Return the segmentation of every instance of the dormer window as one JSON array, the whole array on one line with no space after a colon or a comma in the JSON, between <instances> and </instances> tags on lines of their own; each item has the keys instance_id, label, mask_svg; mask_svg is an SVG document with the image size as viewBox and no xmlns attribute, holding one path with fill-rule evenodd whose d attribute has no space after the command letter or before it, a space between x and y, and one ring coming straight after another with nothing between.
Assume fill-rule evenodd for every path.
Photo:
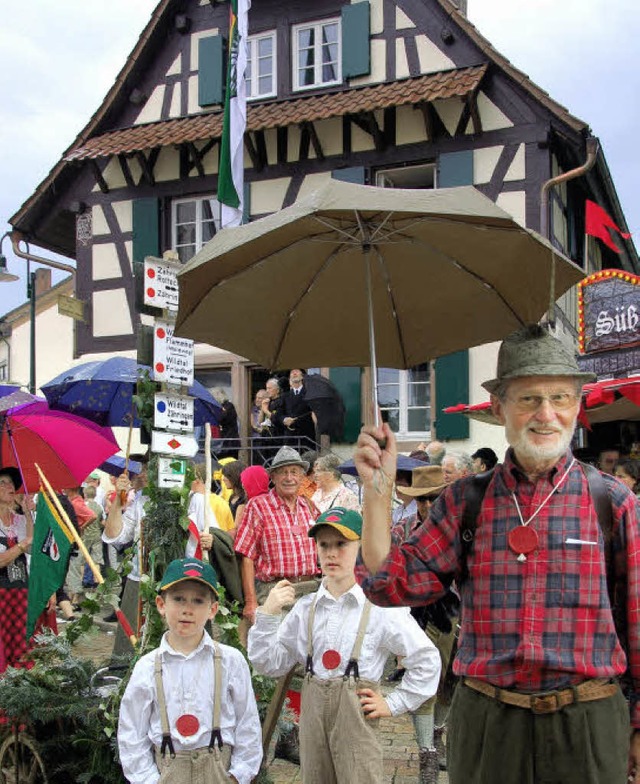
<instances>
[{"instance_id":1,"label":"dormer window","mask_svg":"<svg viewBox=\"0 0 640 784\"><path fill-rule=\"evenodd\" d=\"M276 82L276 36L275 31L248 37L246 77L246 95L248 100L275 96L277 91Z\"/></svg>"},{"instance_id":2,"label":"dormer window","mask_svg":"<svg viewBox=\"0 0 640 784\"><path fill-rule=\"evenodd\" d=\"M293 26L293 90L301 90L326 86L340 83L342 79L341 58L341 19L332 19L310 24Z\"/></svg>"}]
</instances>

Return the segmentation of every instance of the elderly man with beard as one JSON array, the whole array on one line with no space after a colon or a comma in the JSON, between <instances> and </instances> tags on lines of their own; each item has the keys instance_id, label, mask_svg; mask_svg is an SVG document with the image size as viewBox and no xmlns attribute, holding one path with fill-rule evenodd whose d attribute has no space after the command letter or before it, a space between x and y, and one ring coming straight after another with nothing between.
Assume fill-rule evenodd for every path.
<instances>
[{"instance_id":1,"label":"elderly man with beard","mask_svg":"<svg viewBox=\"0 0 640 784\"><path fill-rule=\"evenodd\" d=\"M575 784L622 784L625 780L640 782L640 708L636 701L640 679L640 537L637 500L623 484L578 462L569 449L579 410L581 385L593 376L579 371L574 354L539 325L520 329L501 344L496 378L482 385L491 393L493 412L505 428L509 451L490 477L472 527L464 511L475 477L462 478L445 489L421 527L402 545L390 543L389 512L396 457L395 438L388 426L364 428L354 458L364 486L362 560L357 573L367 596L378 605L420 604L440 598L455 578L460 590L462 606L460 638L453 670L461 679L450 708L447 748L450 784ZM633 683L630 710L615 678L624 675L627 663L609 599L603 506L601 498L612 519L610 533L617 597L615 609L626 621L629 674Z\"/></svg>"}]
</instances>

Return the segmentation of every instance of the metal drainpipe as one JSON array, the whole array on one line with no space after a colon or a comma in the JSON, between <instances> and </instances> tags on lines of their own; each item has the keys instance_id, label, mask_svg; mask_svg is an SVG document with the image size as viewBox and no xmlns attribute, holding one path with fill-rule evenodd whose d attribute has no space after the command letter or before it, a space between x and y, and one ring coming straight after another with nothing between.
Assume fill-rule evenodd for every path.
<instances>
[{"instance_id":1,"label":"metal drainpipe","mask_svg":"<svg viewBox=\"0 0 640 784\"><path fill-rule=\"evenodd\" d=\"M550 179L543 183L541 188L540 209L540 234L547 239L549 239L549 195L551 189L557 185L583 175L593 167L597 159L597 154L599 147L599 143L596 137L591 136L586 139L586 143L587 159L583 165Z\"/></svg>"},{"instance_id":2,"label":"metal drainpipe","mask_svg":"<svg viewBox=\"0 0 640 784\"><path fill-rule=\"evenodd\" d=\"M540 232L542 236L549 240L549 192L555 186L581 176L590 170L596 162L599 143L596 137L590 136L586 140L587 159L583 165L548 180L541 186L540 209ZM555 327L555 254L552 253L552 262L550 288L549 305L547 316L547 320L550 326Z\"/></svg>"},{"instance_id":3,"label":"metal drainpipe","mask_svg":"<svg viewBox=\"0 0 640 784\"><path fill-rule=\"evenodd\" d=\"M28 252L21 251L18 244L23 241L27 242L24 236L19 231L11 231L9 235L11 242L13 251L16 256L26 260L35 262L67 272L74 276L76 275L76 268L70 265L35 255Z\"/></svg>"}]
</instances>

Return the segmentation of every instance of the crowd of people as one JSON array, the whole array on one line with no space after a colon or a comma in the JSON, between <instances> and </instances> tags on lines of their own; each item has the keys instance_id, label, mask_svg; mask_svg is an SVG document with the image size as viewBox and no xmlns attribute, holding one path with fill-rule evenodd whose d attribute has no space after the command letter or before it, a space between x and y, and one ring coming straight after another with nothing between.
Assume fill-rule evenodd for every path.
<instances>
[{"instance_id":1,"label":"crowd of people","mask_svg":"<svg viewBox=\"0 0 640 784\"><path fill-rule=\"evenodd\" d=\"M355 487L346 483L335 454L302 453L285 443L265 465L246 465L231 454L220 460L211 488L204 487L204 466L197 465L188 514L196 524L183 558L168 565L155 602L168 627L160 647L137 662L122 702L118 739L123 770L131 783L197 780L249 782L257 774L263 755L260 725L245 658L211 638L205 627L218 610L218 587L234 578L215 558L215 542L227 541L243 596L241 639L255 671L278 678L274 700L287 701L295 720L292 731L279 736L276 754L300 762L304 784L383 782L382 748L376 730L378 718L410 712L420 753L420 784L436 784L439 769L447 767L451 784L589 782L595 784L640 781L640 709L636 702L640 663L640 530L638 526L638 463L614 449L603 449L594 468L576 459L570 447L578 415L582 384L589 379L560 341L538 326L517 331L501 344L496 377L484 384L510 447L502 460L486 445L468 454L435 440L410 453L418 465L399 470L395 436L387 424L363 427L353 456L359 479ZM21 478L14 469L0 469L0 667L28 660L28 645L16 621L25 608L32 527L20 512L29 500L18 496ZM104 494L97 474L64 494L96 562L105 564L139 538L145 503L146 465L136 477L119 476ZM251 422L255 432L293 428L303 416L281 396L276 378L257 394ZM70 567L66 586L72 613L90 579L80 559ZM140 565L135 557L120 602L125 615L137 606ZM379 684L390 661L392 690L383 697ZM290 397L303 380L292 371ZM128 642L122 634L113 649L124 651ZM619 684L624 675L631 686L624 694ZM211 565L197 557L209 550Z\"/></svg>"}]
</instances>

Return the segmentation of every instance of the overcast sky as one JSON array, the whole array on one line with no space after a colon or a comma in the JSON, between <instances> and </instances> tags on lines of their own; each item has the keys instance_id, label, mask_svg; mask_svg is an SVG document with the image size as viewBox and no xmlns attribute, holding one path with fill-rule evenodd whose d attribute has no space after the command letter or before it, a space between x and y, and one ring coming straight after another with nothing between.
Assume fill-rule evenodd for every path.
<instances>
[{"instance_id":1,"label":"overcast sky","mask_svg":"<svg viewBox=\"0 0 640 784\"><path fill-rule=\"evenodd\" d=\"M0 29L0 226L3 232L9 228L7 221L29 197L100 104L156 5L158 0L35 0L15 6ZM640 177L640 155L637 138L640 121L640 71L635 53L640 39L640 2L636 0L468 0L469 18L499 51L579 118L589 123L595 135L600 138L631 232L640 237L640 201L637 194ZM26 300L26 283L0 283L0 315ZM26 262L12 257L7 239L2 246L12 272L24 275ZM48 257L48 252L33 248L33 252Z\"/></svg>"}]
</instances>

